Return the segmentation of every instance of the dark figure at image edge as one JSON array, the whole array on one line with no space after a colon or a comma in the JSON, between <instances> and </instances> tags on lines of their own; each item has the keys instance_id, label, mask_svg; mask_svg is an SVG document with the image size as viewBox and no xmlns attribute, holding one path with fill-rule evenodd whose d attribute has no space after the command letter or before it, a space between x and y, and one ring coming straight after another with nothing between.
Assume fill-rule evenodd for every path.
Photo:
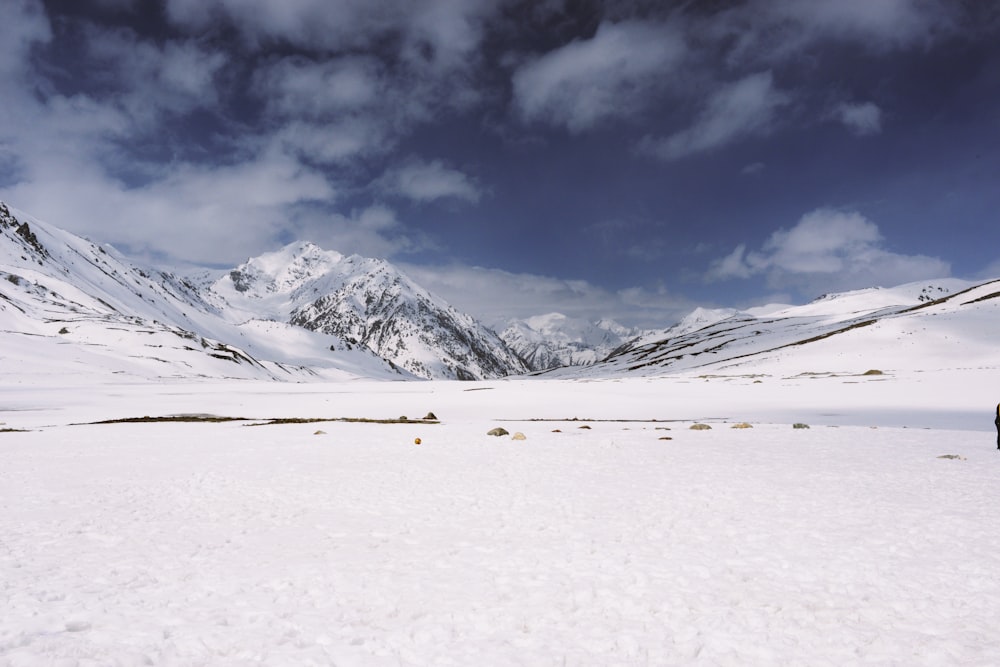
<instances>
[{"instance_id":1,"label":"dark figure at image edge","mask_svg":"<svg viewBox=\"0 0 1000 667\"><path fill-rule=\"evenodd\" d=\"M994 422L997 428L998 433L997 438L997 447L1000 451L1000 404L998 404L996 414L995 420Z\"/></svg>"}]
</instances>

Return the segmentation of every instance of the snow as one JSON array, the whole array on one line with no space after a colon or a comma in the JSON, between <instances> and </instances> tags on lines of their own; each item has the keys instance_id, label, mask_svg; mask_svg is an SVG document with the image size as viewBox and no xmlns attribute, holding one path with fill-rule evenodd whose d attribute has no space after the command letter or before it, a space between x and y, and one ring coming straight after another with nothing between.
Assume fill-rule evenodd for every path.
<instances>
[{"instance_id":1,"label":"snow","mask_svg":"<svg viewBox=\"0 0 1000 667\"><path fill-rule=\"evenodd\" d=\"M610 319L604 319L592 322L579 318L572 318L560 313L550 313L521 320L511 318L499 334L501 339L526 362L531 370L541 370L562 366L589 365L601 361L622 344L640 335L642 330L627 328Z\"/></svg>"},{"instance_id":2,"label":"snow","mask_svg":"<svg viewBox=\"0 0 1000 667\"><path fill-rule=\"evenodd\" d=\"M525 378L478 382L410 381L366 349L341 338L251 316L228 302L247 298L235 289L202 297L190 282L135 267L113 252L26 217L45 252L0 224L0 665L327 665L1000 664L1000 533L996 519L1000 466L993 428L1000 349L995 344L1000 282L935 281L831 295L809 304L739 312L702 310L605 363ZM283 308L298 290L324 292L348 279L367 280L380 295L394 282L390 265L298 243L242 266L268 308ZM239 421L94 423L100 420L211 414ZM405 415L419 423L292 422L288 419L393 419ZM496 425L527 440L486 436ZM426 366L436 362L423 351L410 356ZM326 271L336 263L352 269L339 276ZM441 423L419 420L432 410Z\"/></svg>"},{"instance_id":3,"label":"snow","mask_svg":"<svg viewBox=\"0 0 1000 667\"><path fill-rule=\"evenodd\" d=\"M39 375L0 376L0 428L26 431L0 433L0 665L328 665L996 664L1000 659L1000 536L995 518L1000 469L992 423L996 369L953 369L874 376L695 376L572 380L292 383L256 382L65 383ZM420 417L432 410L442 423L396 424L329 422L249 426L247 422L89 424L111 418L207 413L259 420L278 417ZM484 435L498 425L527 436L524 442ZM689 430L694 422L709 423L711 431Z\"/></svg>"}]
</instances>

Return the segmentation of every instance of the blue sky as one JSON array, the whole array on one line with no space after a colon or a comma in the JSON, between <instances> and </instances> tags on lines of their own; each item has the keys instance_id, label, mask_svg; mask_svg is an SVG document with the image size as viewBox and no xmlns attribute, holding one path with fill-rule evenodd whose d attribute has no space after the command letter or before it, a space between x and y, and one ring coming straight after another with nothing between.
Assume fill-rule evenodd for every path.
<instances>
[{"instance_id":1,"label":"blue sky","mask_svg":"<svg viewBox=\"0 0 1000 667\"><path fill-rule=\"evenodd\" d=\"M668 325L697 305L743 307L768 302L802 302L826 292L940 277L980 278L1000 275L1000 11L995 3L940 0L548 1L462 0L5 0L0 36L0 199L49 222L161 265L227 267L300 238L330 249L388 258L429 288L488 322L555 311L649 327Z\"/></svg>"}]
</instances>

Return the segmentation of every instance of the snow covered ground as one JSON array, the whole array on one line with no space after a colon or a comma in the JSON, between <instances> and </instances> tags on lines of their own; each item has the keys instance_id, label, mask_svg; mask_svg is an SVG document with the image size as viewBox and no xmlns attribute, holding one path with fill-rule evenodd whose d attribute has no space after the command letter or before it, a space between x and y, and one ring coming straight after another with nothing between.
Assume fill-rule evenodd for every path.
<instances>
[{"instance_id":1,"label":"snow covered ground","mask_svg":"<svg viewBox=\"0 0 1000 667\"><path fill-rule=\"evenodd\" d=\"M50 386L4 376L0 383L0 429L26 429L0 433L0 665L848 665L1000 664L1000 458L993 429L995 368L879 375L715 376L576 381L268 383L260 382L151 383ZM250 426L248 422L78 425L103 419L197 413L246 418L313 417L421 418L432 410L441 424L307 423ZM485 435L495 425L528 436L522 441Z\"/></svg>"}]
</instances>

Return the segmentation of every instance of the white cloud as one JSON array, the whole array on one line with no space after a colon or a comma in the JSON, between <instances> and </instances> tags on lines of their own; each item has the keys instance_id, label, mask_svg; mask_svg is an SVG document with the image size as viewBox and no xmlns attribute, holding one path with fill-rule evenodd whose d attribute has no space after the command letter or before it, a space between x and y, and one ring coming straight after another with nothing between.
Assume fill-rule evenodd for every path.
<instances>
[{"instance_id":1,"label":"white cloud","mask_svg":"<svg viewBox=\"0 0 1000 667\"><path fill-rule=\"evenodd\" d=\"M929 43L944 35L953 34L958 28L958 16L962 10L960 4L943 0L840 0L825 2L810 0L749 0L712 16L701 28L710 41L725 48L727 59L734 67L751 63L776 63L797 58L819 42L833 40L852 44L868 52L881 53Z\"/></svg>"},{"instance_id":2,"label":"white cloud","mask_svg":"<svg viewBox=\"0 0 1000 667\"><path fill-rule=\"evenodd\" d=\"M362 116L349 116L325 123L298 121L290 121L283 124L271 137L271 142L287 152L321 164L335 164L347 162L360 156L376 154L388 149L392 141L385 135L386 129L383 124L371 118Z\"/></svg>"},{"instance_id":3,"label":"white cloud","mask_svg":"<svg viewBox=\"0 0 1000 667\"><path fill-rule=\"evenodd\" d=\"M850 131L859 136L873 135L881 132L881 109L871 102L857 104L843 103L834 110L834 117L846 126Z\"/></svg>"},{"instance_id":4,"label":"white cloud","mask_svg":"<svg viewBox=\"0 0 1000 667\"><path fill-rule=\"evenodd\" d=\"M315 49L328 53L349 52L367 48L387 38L401 42L400 54L409 66L441 71L464 68L482 41L484 25L498 9L500 4L494 0L413 0L406 2L394 0L256 0L166 0L166 15L175 25L194 30L205 30L221 22L231 24L250 47L280 42L301 49Z\"/></svg>"},{"instance_id":5,"label":"white cloud","mask_svg":"<svg viewBox=\"0 0 1000 667\"><path fill-rule=\"evenodd\" d=\"M234 262L273 245L280 231L295 221L289 215L296 205L312 201L333 199L335 193L324 177L279 154L266 154L236 165L217 167L186 165L174 167L167 175L140 188L129 188L80 162L67 162L68 155L34 162L31 168L46 170L46 179L29 179L0 191L1 199L67 230L143 252L164 253L196 263Z\"/></svg>"},{"instance_id":6,"label":"white cloud","mask_svg":"<svg viewBox=\"0 0 1000 667\"><path fill-rule=\"evenodd\" d=\"M771 130L776 111L788 102L788 96L774 88L772 72L768 71L747 76L715 91L707 101L701 114L691 126L669 137L662 139L646 138L639 144L639 150L665 160L673 160L692 154L716 149L749 136L766 134Z\"/></svg>"},{"instance_id":7,"label":"white cloud","mask_svg":"<svg viewBox=\"0 0 1000 667\"><path fill-rule=\"evenodd\" d=\"M17 76L23 73L28 51L33 44L49 42L53 35L43 4L37 0L4 0L3 19L0 23L0 77Z\"/></svg>"},{"instance_id":8,"label":"white cloud","mask_svg":"<svg viewBox=\"0 0 1000 667\"><path fill-rule=\"evenodd\" d=\"M948 1L932 0L838 0L834 2L816 2L812 0L786 0L778 3L766 2L767 10L776 19L791 20L807 37L834 37L859 41L875 51L906 46L929 38L937 31L951 28L953 9L948 7Z\"/></svg>"},{"instance_id":9,"label":"white cloud","mask_svg":"<svg viewBox=\"0 0 1000 667\"><path fill-rule=\"evenodd\" d=\"M403 253L425 250L433 247L423 234L408 227L400 222L394 210L384 205L376 204L345 213L330 213L320 210L303 212L296 222L295 228L301 239L314 242L322 247L346 254L358 254L369 257L392 257Z\"/></svg>"},{"instance_id":10,"label":"white cloud","mask_svg":"<svg viewBox=\"0 0 1000 667\"><path fill-rule=\"evenodd\" d=\"M183 114L197 108L212 108L219 100L215 83L216 76L228 61L228 55L205 48L193 40L168 41L162 44L142 39L132 31L123 29L100 29L90 24L85 31L89 70L96 81L109 89L102 94L102 104L113 106L127 114L138 127L148 127L166 113Z\"/></svg>"},{"instance_id":11,"label":"white cloud","mask_svg":"<svg viewBox=\"0 0 1000 667\"><path fill-rule=\"evenodd\" d=\"M795 227L775 231L758 251L748 251L745 245L738 245L732 253L714 262L707 275L708 280L743 279L764 274L772 287L790 286L822 291L878 286L890 286L923 279L944 277L950 274L950 265L941 259L920 255L900 255L884 248L883 239L876 225L857 212L828 209L818 209L802 217Z\"/></svg>"},{"instance_id":12,"label":"white cloud","mask_svg":"<svg viewBox=\"0 0 1000 667\"><path fill-rule=\"evenodd\" d=\"M722 280L734 278L741 278L743 279L751 277L755 272L746 259L746 244L738 244L730 254L713 262L708 275L709 280Z\"/></svg>"},{"instance_id":13,"label":"white cloud","mask_svg":"<svg viewBox=\"0 0 1000 667\"><path fill-rule=\"evenodd\" d=\"M408 198L418 202L430 202L438 199L447 198L459 199L472 203L478 202L483 193L480 187L467 175L446 165L439 160L428 162L413 162L390 171L380 180L379 187L384 192Z\"/></svg>"},{"instance_id":14,"label":"white cloud","mask_svg":"<svg viewBox=\"0 0 1000 667\"><path fill-rule=\"evenodd\" d=\"M565 127L574 132L583 131L609 119L628 117L645 108L651 97L664 87L686 51L682 36L662 25L637 22L625 22L617 24L602 23L592 39L576 40L523 65L513 74L514 102L523 117L528 120L538 120Z\"/></svg>"},{"instance_id":15,"label":"white cloud","mask_svg":"<svg viewBox=\"0 0 1000 667\"><path fill-rule=\"evenodd\" d=\"M401 264L402 268L425 288L441 296L454 306L483 320L488 325L499 329L510 318L524 319L541 314L557 312L572 317L595 321L602 318L614 319L627 326L637 326L653 328L670 326L694 308L691 302L672 294L663 287L652 289L637 287L612 292L583 280L570 280L535 274L509 272L504 270L456 264L442 267L420 266Z\"/></svg>"}]
</instances>

